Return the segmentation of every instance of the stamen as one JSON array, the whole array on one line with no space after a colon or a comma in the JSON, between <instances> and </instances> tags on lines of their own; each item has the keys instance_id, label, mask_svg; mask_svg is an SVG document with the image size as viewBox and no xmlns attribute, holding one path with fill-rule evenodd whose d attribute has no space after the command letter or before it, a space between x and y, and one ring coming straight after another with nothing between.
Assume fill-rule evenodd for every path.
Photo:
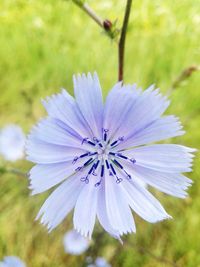
<instances>
[{"instance_id":1,"label":"stamen","mask_svg":"<svg viewBox=\"0 0 200 267\"><path fill-rule=\"evenodd\" d=\"M75 170L76 172L81 171L83 170L84 166L80 166L82 167L77 167Z\"/></svg>"},{"instance_id":2,"label":"stamen","mask_svg":"<svg viewBox=\"0 0 200 267\"><path fill-rule=\"evenodd\" d=\"M97 143L100 141L97 137L93 137L93 141Z\"/></svg>"},{"instance_id":3,"label":"stamen","mask_svg":"<svg viewBox=\"0 0 200 267\"><path fill-rule=\"evenodd\" d=\"M130 159L130 160L133 164L136 163L136 160L133 158Z\"/></svg>"},{"instance_id":4,"label":"stamen","mask_svg":"<svg viewBox=\"0 0 200 267\"><path fill-rule=\"evenodd\" d=\"M94 165L93 172L91 173L95 176L97 176L97 173L96 175L95 171L97 168L99 164L100 160L98 160Z\"/></svg>"},{"instance_id":5,"label":"stamen","mask_svg":"<svg viewBox=\"0 0 200 267\"><path fill-rule=\"evenodd\" d=\"M101 168L101 177L103 177L104 173L104 165L102 165Z\"/></svg>"},{"instance_id":6,"label":"stamen","mask_svg":"<svg viewBox=\"0 0 200 267\"><path fill-rule=\"evenodd\" d=\"M88 164L91 163L92 160L93 162L93 158L90 158L89 160L84 163L84 166L90 165Z\"/></svg>"},{"instance_id":7,"label":"stamen","mask_svg":"<svg viewBox=\"0 0 200 267\"><path fill-rule=\"evenodd\" d=\"M80 179L81 181L86 183L87 185L89 182L89 180L87 176L85 177L83 177Z\"/></svg>"},{"instance_id":8,"label":"stamen","mask_svg":"<svg viewBox=\"0 0 200 267\"><path fill-rule=\"evenodd\" d=\"M123 169L123 167L115 158L113 162L120 168Z\"/></svg>"},{"instance_id":9,"label":"stamen","mask_svg":"<svg viewBox=\"0 0 200 267\"><path fill-rule=\"evenodd\" d=\"M99 182L95 183L95 187L98 187L101 183L101 179Z\"/></svg>"},{"instance_id":10,"label":"stamen","mask_svg":"<svg viewBox=\"0 0 200 267\"><path fill-rule=\"evenodd\" d=\"M101 178L96 184L95 182L95 187L98 187L100 185L104 175L104 165L101 165Z\"/></svg>"},{"instance_id":11,"label":"stamen","mask_svg":"<svg viewBox=\"0 0 200 267\"><path fill-rule=\"evenodd\" d=\"M103 148L103 145L100 143L97 144L102 148Z\"/></svg>"},{"instance_id":12,"label":"stamen","mask_svg":"<svg viewBox=\"0 0 200 267\"><path fill-rule=\"evenodd\" d=\"M110 164L111 169L114 175L116 175L116 173L115 169L114 169L112 164Z\"/></svg>"},{"instance_id":13,"label":"stamen","mask_svg":"<svg viewBox=\"0 0 200 267\"><path fill-rule=\"evenodd\" d=\"M101 141L96 137L93 137L94 143L95 141L97 145L98 144L102 149L103 145L99 142Z\"/></svg>"},{"instance_id":14,"label":"stamen","mask_svg":"<svg viewBox=\"0 0 200 267\"><path fill-rule=\"evenodd\" d=\"M115 158L113 161L117 167L118 166L121 170L122 168L122 170L126 175L128 178L129 179L133 178L131 176L124 168Z\"/></svg>"},{"instance_id":15,"label":"stamen","mask_svg":"<svg viewBox=\"0 0 200 267\"><path fill-rule=\"evenodd\" d=\"M82 140L82 144L83 144L89 140L88 136L87 138L83 138Z\"/></svg>"},{"instance_id":16,"label":"stamen","mask_svg":"<svg viewBox=\"0 0 200 267\"><path fill-rule=\"evenodd\" d=\"M74 164L79 160L77 159L83 158L88 156L92 156L98 154L97 152L91 153L92 152L88 152L79 156L77 156L73 159L72 164Z\"/></svg>"},{"instance_id":17,"label":"stamen","mask_svg":"<svg viewBox=\"0 0 200 267\"><path fill-rule=\"evenodd\" d=\"M89 176L92 172L95 166L95 164L93 164L88 173Z\"/></svg>"},{"instance_id":18,"label":"stamen","mask_svg":"<svg viewBox=\"0 0 200 267\"><path fill-rule=\"evenodd\" d=\"M120 142L124 141L124 136L120 137L111 144L110 146L113 147L114 145L118 145Z\"/></svg>"},{"instance_id":19,"label":"stamen","mask_svg":"<svg viewBox=\"0 0 200 267\"><path fill-rule=\"evenodd\" d=\"M118 140L115 141L110 145L113 146L118 143Z\"/></svg>"},{"instance_id":20,"label":"stamen","mask_svg":"<svg viewBox=\"0 0 200 267\"><path fill-rule=\"evenodd\" d=\"M110 164L110 166L114 176L116 177L116 183L118 184L123 181L123 179L118 177L114 168L112 164Z\"/></svg>"},{"instance_id":21,"label":"stamen","mask_svg":"<svg viewBox=\"0 0 200 267\"><path fill-rule=\"evenodd\" d=\"M106 143L107 140L107 134L109 130L107 129L103 129L104 135L103 133L103 138Z\"/></svg>"},{"instance_id":22,"label":"stamen","mask_svg":"<svg viewBox=\"0 0 200 267\"><path fill-rule=\"evenodd\" d=\"M85 157L91 154L90 153L90 152L83 154L80 156L78 157L81 158Z\"/></svg>"},{"instance_id":23,"label":"stamen","mask_svg":"<svg viewBox=\"0 0 200 267\"><path fill-rule=\"evenodd\" d=\"M115 154L119 157L124 158L122 159L127 159L129 158L125 156L120 153Z\"/></svg>"},{"instance_id":24,"label":"stamen","mask_svg":"<svg viewBox=\"0 0 200 267\"><path fill-rule=\"evenodd\" d=\"M92 141L91 142L87 136L86 138L84 138L82 139L82 143L80 144L84 145L82 144L87 143L93 146L95 146L95 142L94 144Z\"/></svg>"},{"instance_id":25,"label":"stamen","mask_svg":"<svg viewBox=\"0 0 200 267\"><path fill-rule=\"evenodd\" d=\"M79 158L77 155L73 160L72 163L73 164L75 164Z\"/></svg>"},{"instance_id":26,"label":"stamen","mask_svg":"<svg viewBox=\"0 0 200 267\"><path fill-rule=\"evenodd\" d=\"M95 146L95 143L91 142L93 141L88 141L88 145L89 144L93 146Z\"/></svg>"},{"instance_id":27,"label":"stamen","mask_svg":"<svg viewBox=\"0 0 200 267\"><path fill-rule=\"evenodd\" d=\"M124 180L122 178L118 178L116 175L117 178L116 183L118 184L122 182Z\"/></svg>"},{"instance_id":28,"label":"stamen","mask_svg":"<svg viewBox=\"0 0 200 267\"><path fill-rule=\"evenodd\" d=\"M130 158L126 156L122 155L124 154L119 153L109 152L109 155L119 157L125 160L127 160L133 163L133 164L137 162L136 161L134 158Z\"/></svg>"},{"instance_id":29,"label":"stamen","mask_svg":"<svg viewBox=\"0 0 200 267\"><path fill-rule=\"evenodd\" d=\"M107 160L105 160L107 169L109 169L109 164Z\"/></svg>"},{"instance_id":30,"label":"stamen","mask_svg":"<svg viewBox=\"0 0 200 267\"><path fill-rule=\"evenodd\" d=\"M131 175L130 174L126 172L127 171L123 169L123 170L127 176L129 178L127 179L132 179Z\"/></svg>"},{"instance_id":31,"label":"stamen","mask_svg":"<svg viewBox=\"0 0 200 267\"><path fill-rule=\"evenodd\" d=\"M91 153L90 151L89 156L97 155L98 153L99 152L95 152Z\"/></svg>"}]
</instances>

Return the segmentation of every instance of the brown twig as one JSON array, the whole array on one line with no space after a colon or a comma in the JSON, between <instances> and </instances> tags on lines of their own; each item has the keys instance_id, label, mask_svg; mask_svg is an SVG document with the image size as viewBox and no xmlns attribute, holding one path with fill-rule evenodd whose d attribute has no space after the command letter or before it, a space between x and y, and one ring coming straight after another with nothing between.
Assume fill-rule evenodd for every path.
<instances>
[{"instance_id":1,"label":"brown twig","mask_svg":"<svg viewBox=\"0 0 200 267\"><path fill-rule=\"evenodd\" d=\"M112 23L110 20L106 19L104 20L98 15L96 13L89 5L82 0L72 0L72 2L78 6L80 8L91 18L100 26L111 39L115 39L119 32L119 31L116 27L115 23Z\"/></svg>"},{"instance_id":2,"label":"brown twig","mask_svg":"<svg viewBox=\"0 0 200 267\"><path fill-rule=\"evenodd\" d=\"M132 0L127 0L127 2L124 17L123 24L119 41L118 48L118 79L119 81L123 81L124 77L124 60L125 44L127 29L130 13L131 10Z\"/></svg>"},{"instance_id":3,"label":"brown twig","mask_svg":"<svg viewBox=\"0 0 200 267\"><path fill-rule=\"evenodd\" d=\"M180 86L181 83L185 80L189 78L195 71L199 71L200 69L200 67L196 65L192 65L183 70L180 74L174 81L171 86L168 90L167 95L170 95L174 89L175 89Z\"/></svg>"},{"instance_id":4,"label":"brown twig","mask_svg":"<svg viewBox=\"0 0 200 267\"><path fill-rule=\"evenodd\" d=\"M190 66L182 71L180 75L178 76L174 82L173 81L172 88L174 89L179 86L181 82L190 77L193 73L194 72L200 69L199 68L199 67L195 65L191 65L193 66Z\"/></svg>"}]
</instances>

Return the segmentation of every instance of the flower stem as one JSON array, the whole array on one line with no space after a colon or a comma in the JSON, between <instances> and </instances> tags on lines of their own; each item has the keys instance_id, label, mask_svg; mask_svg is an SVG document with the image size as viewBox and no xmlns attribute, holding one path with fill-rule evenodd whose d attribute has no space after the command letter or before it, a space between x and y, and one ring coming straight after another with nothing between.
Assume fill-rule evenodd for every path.
<instances>
[{"instance_id":1,"label":"flower stem","mask_svg":"<svg viewBox=\"0 0 200 267\"><path fill-rule=\"evenodd\" d=\"M92 18L100 27L104 28L103 23L103 19L102 19L90 8L88 4L84 3L84 1L78 0L71 0L78 6Z\"/></svg>"},{"instance_id":2,"label":"flower stem","mask_svg":"<svg viewBox=\"0 0 200 267\"><path fill-rule=\"evenodd\" d=\"M111 39L115 39L119 32L119 31L116 27L116 25L109 20L107 19L104 20L98 15L96 13L88 4L83 1L85 0L72 0L72 2L78 6L80 8L102 28L105 32Z\"/></svg>"},{"instance_id":3,"label":"flower stem","mask_svg":"<svg viewBox=\"0 0 200 267\"><path fill-rule=\"evenodd\" d=\"M130 15L131 8L132 2L132 0L127 0L127 2L124 17L123 24L119 41L118 48L118 81L123 81L124 77L124 60L125 44L127 29L129 19Z\"/></svg>"}]
</instances>

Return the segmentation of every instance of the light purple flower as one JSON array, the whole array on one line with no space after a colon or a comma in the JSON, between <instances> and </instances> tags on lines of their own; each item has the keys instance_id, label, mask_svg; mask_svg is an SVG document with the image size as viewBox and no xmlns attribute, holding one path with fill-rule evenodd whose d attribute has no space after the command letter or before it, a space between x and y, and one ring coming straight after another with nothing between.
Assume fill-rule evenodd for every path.
<instances>
[{"instance_id":1,"label":"light purple flower","mask_svg":"<svg viewBox=\"0 0 200 267\"><path fill-rule=\"evenodd\" d=\"M104 104L101 89L97 75L74 76L74 98L64 90L60 93L44 100L43 104L49 115L34 127L28 139L27 149L28 159L37 164L30 172L30 187L34 194L41 193L57 185L57 187L44 203L38 214L37 218L41 218L41 222L46 225L50 231L63 221L74 207L74 215L73 220L74 228L84 236L91 238L95 222L96 216L104 229L113 236L119 239L121 235L136 231L132 210L148 222L154 223L170 217L159 202L140 182L142 182L154 187L163 192L176 197L184 198L188 195L185 191L192 181L180 173L191 171L192 156L193 149L173 144L151 144L154 142L184 134L179 119L172 115L162 116L169 105L169 101L164 97L152 86L143 91L135 85L124 85L117 83L109 93Z\"/></svg>"},{"instance_id":2,"label":"light purple flower","mask_svg":"<svg viewBox=\"0 0 200 267\"><path fill-rule=\"evenodd\" d=\"M95 263L96 267L111 267L111 266L107 261L105 258L101 257L97 257L95 261Z\"/></svg>"},{"instance_id":3,"label":"light purple flower","mask_svg":"<svg viewBox=\"0 0 200 267\"><path fill-rule=\"evenodd\" d=\"M87 267L111 267L111 266L107 261L105 258L101 257L97 257L95 261L95 263L90 263L92 264L87 265Z\"/></svg>"},{"instance_id":4,"label":"light purple flower","mask_svg":"<svg viewBox=\"0 0 200 267\"><path fill-rule=\"evenodd\" d=\"M89 240L75 231L76 230L71 230L65 234L63 239L64 247L65 252L71 254L75 255L79 255L81 254L87 250L89 246Z\"/></svg>"},{"instance_id":5,"label":"light purple flower","mask_svg":"<svg viewBox=\"0 0 200 267\"><path fill-rule=\"evenodd\" d=\"M25 140L25 136L22 130L19 126L14 124L11 124L6 126L0 130L0 153L6 160L11 161L15 161L23 158L24 154Z\"/></svg>"},{"instance_id":6,"label":"light purple flower","mask_svg":"<svg viewBox=\"0 0 200 267\"><path fill-rule=\"evenodd\" d=\"M8 256L4 257L3 261L0 262L0 267L26 267L25 263L18 258L19 257L13 256Z\"/></svg>"}]
</instances>

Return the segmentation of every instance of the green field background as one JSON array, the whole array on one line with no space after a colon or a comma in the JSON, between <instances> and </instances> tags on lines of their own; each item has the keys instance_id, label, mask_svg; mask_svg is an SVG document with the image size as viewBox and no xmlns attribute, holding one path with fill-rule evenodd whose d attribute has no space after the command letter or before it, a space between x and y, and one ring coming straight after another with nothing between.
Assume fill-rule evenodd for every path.
<instances>
[{"instance_id":1,"label":"green field background","mask_svg":"<svg viewBox=\"0 0 200 267\"><path fill-rule=\"evenodd\" d=\"M72 78L73 73L91 72L97 71L105 96L117 80L117 45L115 41L111 41L95 23L76 6L71 1L57 0L0 0L0 127L10 123L18 123L27 134L32 125L45 114L40 101L44 97L58 92L62 87L67 88L73 95ZM189 190L190 197L184 200L177 199L157 192L155 194L163 204L168 212L175 219L152 225L136 216L137 233L125 237L123 246L103 232L98 225L95 229L91 246L87 252L80 256L72 256L64 253L62 242L63 234L72 227L70 217L50 234L34 219L39 208L49 192L43 194L39 196L30 197L28 182L25 178L8 173L0 175L0 259L7 255L16 255L20 257L26 262L28 267L84 267L86 257L105 256L114 267L150 267L173 266L171 261L180 267L200 267L200 171L199 152L197 152L194 164L194 172L188 175L195 182ZM165 95L170 92L171 105L167 113L179 116L187 133L183 136L171 140L195 148L200 148L200 72L196 71L175 89L170 90L173 83L184 69L193 65L200 65L200 0L184 0L180 1L170 0L134 0L127 35L125 63L125 83L135 83L144 88L151 84L155 83ZM122 23L125 1L87 1L101 17L116 20L119 29ZM12 167L27 171L31 168L31 164L22 160L13 164L0 160L0 166Z\"/></svg>"}]
</instances>

